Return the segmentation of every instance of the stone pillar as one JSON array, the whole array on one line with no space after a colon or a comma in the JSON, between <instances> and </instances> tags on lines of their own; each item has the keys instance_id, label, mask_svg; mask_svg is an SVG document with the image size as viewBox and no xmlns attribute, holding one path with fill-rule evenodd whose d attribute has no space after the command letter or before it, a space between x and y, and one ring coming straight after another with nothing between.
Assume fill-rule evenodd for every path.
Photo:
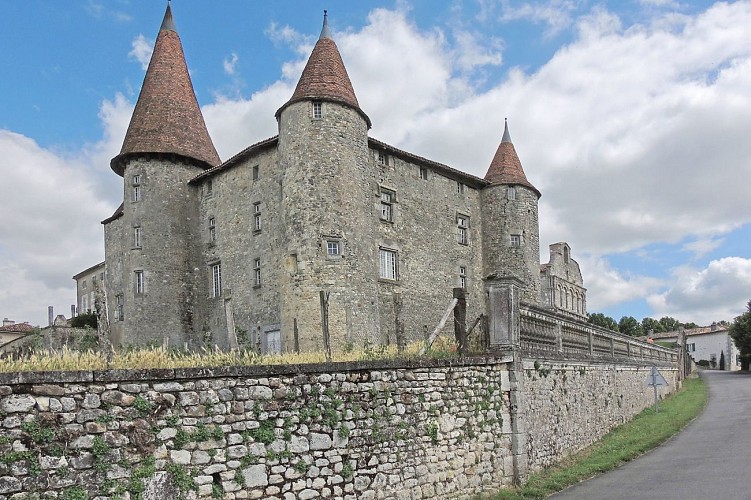
<instances>
[{"instance_id":1,"label":"stone pillar","mask_svg":"<svg viewBox=\"0 0 751 500\"><path fill-rule=\"evenodd\" d=\"M488 306L490 349L507 349L515 346L519 347L520 337L519 290L522 283L518 278L512 277L492 278L487 280L488 300Z\"/></svg>"}]
</instances>

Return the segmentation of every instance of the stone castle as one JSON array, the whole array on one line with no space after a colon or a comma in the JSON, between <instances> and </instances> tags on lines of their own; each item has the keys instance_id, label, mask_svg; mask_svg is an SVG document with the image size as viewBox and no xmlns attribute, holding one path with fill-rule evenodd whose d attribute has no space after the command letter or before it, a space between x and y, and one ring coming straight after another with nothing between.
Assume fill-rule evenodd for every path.
<instances>
[{"instance_id":1,"label":"stone castle","mask_svg":"<svg viewBox=\"0 0 751 500\"><path fill-rule=\"evenodd\" d=\"M278 135L250 146L223 163L215 150L195 96L180 40L168 5L122 149L110 166L124 180L124 203L104 222L106 275L104 285L112 341L116 346L155 343L179 347L252 345L266 352L322 349L323 298L332 346L394 343L400 327L408 341L420 339L440 321L456 287L466 290L468 321L488 312L488 288L498 281L511 280L517 283L520 301L586 319L586 300L580 272L566 243L551 244L551 262L539 266L538 190L528 181L506 128L484 179L388 145L367 135L372 122L360 106L324 14L323 29L290 99L277 110Z\"/></svg>"}]
</instances>

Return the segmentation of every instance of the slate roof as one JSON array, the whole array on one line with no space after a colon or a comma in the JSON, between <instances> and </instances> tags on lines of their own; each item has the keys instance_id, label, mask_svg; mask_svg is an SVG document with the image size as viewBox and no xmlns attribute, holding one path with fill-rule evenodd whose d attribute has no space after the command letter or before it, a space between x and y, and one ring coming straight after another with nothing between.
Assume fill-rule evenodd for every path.
<instances>
[{"instance_id":1,"label":"slate roof","mask_svg":"<svg viewBox=\"0 0 751 500\"><path fill-rule=\"evenodd\" d=\"M296 102L311 99L334 102L346 105L356 110L365 120L369 129L372 125L368 116L361 110L349 77L337 47L331 36L328 24L326 11L324 11L324 18L322 32L312 52L302 73L292 97L276 113L277 119L286 107Z\"/></svg>"},{"instance_id":2,"label":"slate roof","mask_svg":"<svg viewBox=\"0 0 751 500\"><path fill-rule=\"evenodd\" d=\"M485 180L495 185L522 185L534 191L539 198L542 194L527 179L518 156L513 145L508 128L507 120L505 123L504 132L501 143L498 148L485 176Z\"/></svg>"},{"instance_id":3,"label":"slate roof","mask_svg":"<svg viewBox=\"0 0 751 500\"><path fill-rule=\"evenodd\" d=\"M175 28L170 5L168 4L136 106L128 128L120 154L111 160L111 168L122 177L126 160L130 157L145 154L166 154L177 155L193 161L207 169L220 164L220 159L210 138L193 89L179 36Z\"/></svg>"}]
</instances>

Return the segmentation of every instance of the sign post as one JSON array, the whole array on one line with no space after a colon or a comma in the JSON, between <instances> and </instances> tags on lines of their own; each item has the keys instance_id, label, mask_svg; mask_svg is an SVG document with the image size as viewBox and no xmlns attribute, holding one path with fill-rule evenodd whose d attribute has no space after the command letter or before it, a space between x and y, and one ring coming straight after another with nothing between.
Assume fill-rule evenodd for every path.
<instances>
[{"instance_id":1,"label":"sign post","mask_svg":"<svg viewBox=\"0 0 751 500\"><path fill-rule=\"evenodd\" d=\"M658 370L656 366L653 366L650 373L647 377L644 384L646 388L647 387L652 386L654 390L654 402L655 413L659 413L658 394L658 386L669 386L666 380Z\"/></svg>"}]
</instances>

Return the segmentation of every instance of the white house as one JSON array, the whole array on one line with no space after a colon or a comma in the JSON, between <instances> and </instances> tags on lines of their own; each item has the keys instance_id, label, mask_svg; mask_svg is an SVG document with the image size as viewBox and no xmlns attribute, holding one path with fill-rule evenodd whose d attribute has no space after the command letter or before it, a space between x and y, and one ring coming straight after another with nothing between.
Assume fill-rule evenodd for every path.
<instances>
[{"instance_id":1,"label":"white house","mask_svg":"<svg viewBox=\"0 0 751 500\"><path fill-rule=\"evenodd\" d=\"M729 334L729 326L720 324L714 323L710 326L690 329L686 329L686 349L688 353L695 362L703 365L702 361L706 361L709 368L736 371L741 369L740 354ZM650 338L660 342L678 342L680 331L654 333Z\"/></svg>"}]
</instances>

